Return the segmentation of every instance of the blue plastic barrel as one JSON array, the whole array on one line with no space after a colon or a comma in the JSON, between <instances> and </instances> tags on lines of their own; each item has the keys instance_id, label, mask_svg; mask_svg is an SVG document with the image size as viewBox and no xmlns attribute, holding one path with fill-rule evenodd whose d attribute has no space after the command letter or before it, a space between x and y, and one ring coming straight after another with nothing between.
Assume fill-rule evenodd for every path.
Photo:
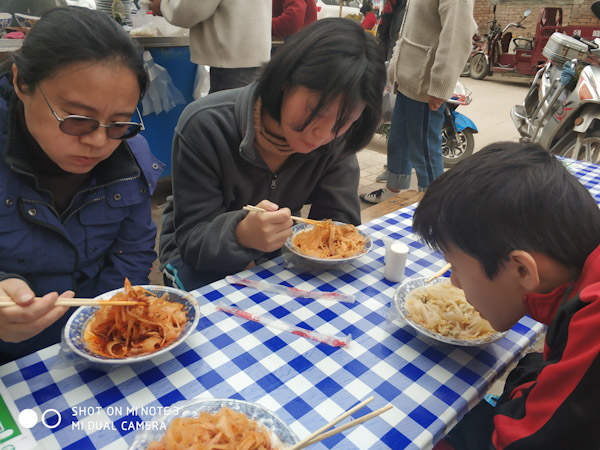
<instances>
[{"instance_id":1,"label":"blue plastic barrel","mask_svg":"<svg viewBox=\"0 0 600 450\"><path fill-rule=\"evenodd\" d=\"M160 178L171 177L171 153L174 130L180 115L187 104L193 101L193 95L194 83L197 69L197 65L191 62L189 46L169 46L167 47L145 47L151 54L155 62L166 69L171 77L174 84L181 92L186 100L185 104L176 105L169 112L153 113L142 116L146 128L141 134L146 138L153 154L167 165ZM143 113L140 102L140 109Z\"/></svg>"}]
</instances>

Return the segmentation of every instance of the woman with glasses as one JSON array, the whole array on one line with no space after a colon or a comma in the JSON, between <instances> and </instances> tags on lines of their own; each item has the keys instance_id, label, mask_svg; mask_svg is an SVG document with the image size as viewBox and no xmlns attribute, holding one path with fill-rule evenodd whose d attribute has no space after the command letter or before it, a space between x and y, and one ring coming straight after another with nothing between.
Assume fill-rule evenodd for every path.
<instances>
[{"instance_id":1,"label":"woman with glasses","mask_svg":"<svg viewBox=\"0 0 600 450\"><path fill-rule=\"evenodd\" d=\"M0 364L60 341L60 330L69 316L66 307L54 306L58 297L91 297L123 286L125 276L134 284L147 284L150 268L155 258L154 247L156 232L150 213L150 197L163 165L152 157L146 141L137 133L144 128L137 105L148 83L140 54L126 32L104 13L76 7L65 7L48 11L27 35L22 47L5 66L0 84L0 296L9 296L17 305L0 309Z\"/></svg>"},{"instance_id":2,"label":"woman with glasses","mask_svg":"<svg viewBox=\"0 0 600 450\"><path fill-rule=\"evenodd\" d=\"M355 153L367 145L379 124L385 76L383 56L374 38L354 21L333 18L319 20L292 35L274 54L257 82L244 88L211 94L188 105L180 118L175 131L172 156L173 199L164 210L159 251L161 264L166 270L165 276L186 289L191 289L244 269L281 248L292 232L291 214L298 215L305 204L311 204L309 217L316 219L328 218L351 224L360 224L360 207L358 199L359 167ZM269 212L248 212L241 209L248 204L260 206Z\"/></svg>"}]
</instances>

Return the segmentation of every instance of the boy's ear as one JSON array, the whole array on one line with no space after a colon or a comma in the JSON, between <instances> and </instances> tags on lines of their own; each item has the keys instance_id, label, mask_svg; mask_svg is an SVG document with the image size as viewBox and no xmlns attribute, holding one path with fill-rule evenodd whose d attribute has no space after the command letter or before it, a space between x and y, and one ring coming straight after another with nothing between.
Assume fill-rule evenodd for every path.
<instances>
[{"instance_id":1,"label":"boy's ear","mask_svg":"<svg viewBox=\"0 0 600 450\"><path fill-rule=\"evenodd\" d=\"M18 72L17 67L15 63L12 64L13 80L13 86L16 94L22 101L23 99L22 98L23 94L18 85L17 80L18 76Z\"/></svg>"},{"instance_id":2,"label":"boy's ear","mask_svg":"<svg viewBox=\"0 0 600 450\"><path fill-rule=\"evenodd\" d=\"M515 274L520 285L527 292L533 292L539 286L540 280L538 266L535 259L532 254L523 250L514 250L509 255L511 265L516 269Z\"/></svg>"}]
</instances>

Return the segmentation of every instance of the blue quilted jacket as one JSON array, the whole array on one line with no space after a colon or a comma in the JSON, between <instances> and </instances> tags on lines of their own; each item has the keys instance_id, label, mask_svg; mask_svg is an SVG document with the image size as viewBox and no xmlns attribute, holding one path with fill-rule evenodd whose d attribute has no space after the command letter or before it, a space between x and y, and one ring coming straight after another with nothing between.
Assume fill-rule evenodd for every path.
<instances>
[{"instance_id":1,"label":"blue quilted jacket","mask_svg":"<svg viewBox=\"0 0 600 450\"><path fill-rule=\"evenodd\" d=\"M16 125L13 113L19 101L4 77L0 82L0 280L16 276L24 279L38 296L51 292L73 290L77 297L86 298L123 286L124 278L128 277L133 284L147 284L151 266L156 256L154 251L156 228L151 218L150 196L165 165L154 158L145 139L139 135L120 145L111 157L96 166L89 181L77 192L70 207L60 215L54 210L50 193L37 187L37 180L25 155L26 140L20 134L20 127ZM70 311L56 323L37 336L21 343L8 343L0 341L0 364L60 341L61 330L69 315Z\"/></svg>"}]
</instances>

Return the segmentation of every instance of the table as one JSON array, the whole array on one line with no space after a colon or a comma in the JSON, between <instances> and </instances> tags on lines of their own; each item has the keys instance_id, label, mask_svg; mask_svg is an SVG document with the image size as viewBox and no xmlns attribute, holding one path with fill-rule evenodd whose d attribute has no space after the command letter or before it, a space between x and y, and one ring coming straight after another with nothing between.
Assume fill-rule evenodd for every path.
<instances>
[{"instance_id":1,"label":"table","mask_svg":"<svg viewBox=\"0 0 600 450\"><path fill-rule=\"evenodd\" d=\"M485 393L494 380L532 344L544 327L528 317L523 318L503 339L484 348L432 347L416 337L408 327L388 326L386 316L390 300L398 285L383 280L384 237L390 237L405 242L410 248L405 277L430 276L444 264L442 257L416 241L411 233L411 219L416 205L411 205L361 226L374 240L374 250L343 270L315 274L284 269L281 257L239 274L244 277L308 289L337 290L356 295L357 303L347 304L291 298L228 284L223 280L195 291L203 314L196 333L171 353L140 364L105 373L91 369L53 369L59 347L55 345L0 367L0 377L19 410L30 408L40 415L50 409L59 411L61 423L52 430L39 423L31 429L41 447L47 449L125 448L134 438L136 426L146 426L151 417L143 408L168 406L177 401L196 397L235 398L259 403L273 411L302 438L372 394L376 399L360 411L361 415L391 403L393 409L357 427L317 444L313 448L357 449L376 448L410 449L431 448ZM268 313L289 322L324 333L340 335L351 334L353 339L348 349L334 348L216 311L214 304L222 301L256 313ZM569 167L600 202L600 166L565 160ZM50 412L46 417L47 423L55 425L59 417ZM106 429L93 429L103 423L107 424Z\"/></svg>"}]
</instances>

